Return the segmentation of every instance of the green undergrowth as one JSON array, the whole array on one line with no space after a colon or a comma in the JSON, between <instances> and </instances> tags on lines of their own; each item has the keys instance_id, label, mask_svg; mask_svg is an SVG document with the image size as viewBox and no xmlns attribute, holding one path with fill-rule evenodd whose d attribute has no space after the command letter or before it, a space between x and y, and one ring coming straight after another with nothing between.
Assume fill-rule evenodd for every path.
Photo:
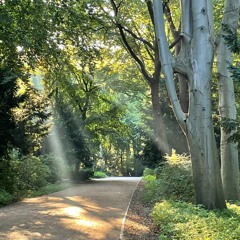
<instances>
[{"instance_id":1,"label":"green undergrowth","mask_svg":"<svg viewBox=\"0 0 240 240\"><path fill-rule=\"evenodd\" d=\"M160 234L159 239L170 239L193 240L191 239L200 240L235 240L239 239L240 233L240 207L235 204L228 204L228 209L222 211L218 210L211 211L203 209L201 206L197 206L191 203L172 201L174 200L165 200L160 202L155 205L151 214L153 218L155 223L160 227Z\"/></svg>"},{"instance_id":2,"label":"green undergrowth","mask_svg":"<svg viewBox=\"0 0 240 240\"><path fill-rule=\"evenodd\" d=\"M192 178L191 167L191 163L190 158L186 155L178 155L173 151L172 157L166 157L166 161L154 170L150 169L145 169L143 179L146 181L145 188L144 200L149 203L153 204L161 200L170 199L175 200L179 200L189 202L194 202L194 188Z\"/></svg>"},{"instance_id":3,"label":"green undergrowth","mask_svg":"<svg viewBox=\"0 0 240 240\"><path fill-rule=\"evenodd\" d=\"M64 183L60 183L50 184L43 187L38 190L29 192L27 197L35 197L44 195L60 191L71 187L74 185L70 182L62 182Z\"/></svg>"},{"instance_id":4,"label":"green undergrowth","mask_svg":"<svg viewBox=\"0 0 240 240\"><path fill-rule=\"evenodd\" d=\"M12 202L13 200L13 199L12 195L7 192L4 190L0 189L0 207L3 206L4 206Z\"/></svg>"},{"instance_id":5,"label":"green undergrowth","mask_svg":"<svg viewBox=\"0 0 240 240\"><path fill-rule=\"evenodd\" d=\"M69 182L62 182L64 183L59 183L49 184L40 188L37 190L29 190L24 192L24 195L22 192L21 198L19 196L17 199L13 196L5 191L4 190L0 190L0 207L7 205L11 203L19 200L25 198L37 197L59 191L69 188L73 186L73 184Z\"/></svg>"},{"instance_id":6,"label":"green undergrowth","mask_svg":"<svg viewBox=\"0 0 240 240\"><path fill-rule=\"evenodd\" d=\"M101 171L96 171L95 173L94 171L94 176L92 177L97 178L106 178L107 176L107 174L105 172Z\"/></svg>"},{"instance_id":7,"label":"green undergrowth","mask_svg":"<svg viewBox=\"0 0 240 240\"><path fill-rule=\"evenodd\" d=\"M216 210L210 211L194 204L194 189L192 181L191 166L190 158L185 155L179 155L173 152L172 157L168 156L165 163L156 169L154 170L145 169L143 178L145 182L144 201L152 206L152 211L151 215L156 225L159 225L159 239L162 240L166 239L187 240L226 240L224 239L235 240L239 239L240 233L240 202L232 203L227 204L228 209L222 210Z\"/></svg>"}]
</instances>

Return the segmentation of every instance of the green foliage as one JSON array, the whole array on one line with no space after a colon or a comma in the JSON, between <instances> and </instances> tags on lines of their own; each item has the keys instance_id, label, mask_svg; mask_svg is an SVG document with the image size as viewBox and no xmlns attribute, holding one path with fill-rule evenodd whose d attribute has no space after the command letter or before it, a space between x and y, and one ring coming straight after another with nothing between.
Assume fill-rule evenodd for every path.
<instances>
[{"instance_id":1,"label":"green foliage","mask_svg":"<svg viewBox=\"0 0 240 240\"><path fill-rule=\"evenodd\" d=\"M227 118L223 118L220 122L220 126L225 130L225 132L229 134L228 141L231 142L236 143L239 150L240 148L240 122L237 118L237 120Z\"/></svg>"},{"instance_id":2,"label":"green foliage","mask_svg":"<svg viewBox=\"0 0 240 240\"><path fill-rule=\"evenodd\" d=\"M154 169L146 168L145 168L143 172L143 176L146 177L149 175L155 175L155 170Z\"/></svg>"},{"instance_id":3,"label":"green foliage","mask_svg":"<svg viewBox=\"0 0 240 240\"><path fill-rule=\"evenodd\" d=\"M32 156L25 156L18 160L13 162L13 174L12 176L14 180L13 182L14 184L14 190L13 194L16 196L23 193L29 191L27 190L32 190L37 189L43 186L47 183L46 179L48 171L47 167L43 164L39 158Z\"/></svg>"},{"instance_id":4,"label":"green foliage","mask_svg":"<svg viewBox=\"0 0 240 240\"><path fill-rule=\"evenodd\" d=\"M0 189L0 207L8 204L12 202L12 195L5 191L6 190Z\"/></svg>"},{"instance_id":5,"label":"green foliage","mask_svg":"<svg viewBox=\"0 0 240 240\"><path fill-rule=\"evenodd\" d=\"M80 165L84 167L92 167L93 162L90 156L90 149L88 143L88 136L89 135L85 134L84 124L78 112L75 112L73 108L65 103L58 99L56 108L55 119L55 125L56 131L52 133L54 136L54 138L58 138L58 140L64 148L62 152L67 156L66 160L68 165L75 167L75 175L77 176L79 171ZM58 154L59 149L52 149L53 153L55 150L55 154Z\"/></svg>"},{"instance_id":6,"label":"green foliage","mask_svg":"<svg viewBox=\"0 0 240 240\"><path fill-rule=\"evenodd\" d=\"M80 170L79 174L80 180L87 180L91 179L94 175L94 171L90 168L84 168Z\"/></svg>"},{"instance_id":7,"label":"green foliage","mask_svg":"<svg viewBox=\"0 0 240 240\"><path fill-rule=\"evenodd\" d=\"M146 180L145 187L143 197L144 202L151 205L154 204L159 201L164 197L160 191L161 187L161 183L158 179L157 180L155 175L147 175L143 178L145 182Z\"/></svg>"},{"instance_id":8,"label":"green foliage","mask_svg":"<svg viewBox=\"0 0 240 240\"><path fill-rule=\"evenodd\" d=\"M218 210L210 211L206 210L200 206L196 206L190 203L179 202L175 202L171 200L167 200L156 204L151 214L156 224L160 226L160 234L159 239L181 239L188 240L197 239L222 240L226 239L231 240L235 239L235 240L239 239L240 233L240 228L239 224L240 218L240 209L239 205L232 204L228 204L228 209L222 211Z\"/></svg>"},{"instance_id":9,"label":"green foliage","mask_svg":"<svg viewBox=\"0 0 240 240\"><path fill-rule=\"evenodd\" d=\"M24 154L30 154L39 150L41 141L49 132L49 124L46 123L50 116L49 110L47 111L49 104L47 95L34 89L28 82L27 76L23 76L21 72L9 70L10 66L0 68L0 113L1 117L0 122L0 133L1 137L0 142L0 156L6 155L8 150L13 148L17 148Z\"/></svg>"},{"instance_id":10,"label":"green foliage","mask_svg":"<svg viewBox=\"0 0 240 240\"><path fill-rule=\"evenodd\" d=\"M232 29L227 25L223 25L223 30L227 32L227 33L228 34L223 36L225 41L226 42L228 46L230 51L239 55L240 53L240 40L238 38L238 32L233 29Z\"/></svg>"},{"instance_id":11,"label":"green foliage","mask_svg":"<svg viewBox=\"0 0 240 240\"><path fill-rule=\"evenodd\" d=\"M97 178L106 178L107 176L107 174L106 173L101 171L96 171L98 172L94 172L94 176L92 177Z\"/></svg>"},{"instance_id":12,"label":"green foliage","mask_svg":"<svg viewBox=\"0 0 240 240\"><path fill-rule=\"evenodd\" d=\"M70 171L69 167L66 164L62 158L57 155L52 154L48 154L46 155L40 156L40 158L45 166L48 168L48 173L46 179L48 183L54 183L58 181L62 181L63 179L67 179Z\"/></svg>"},{"instance_id":13,"label":"green foliage","mask_svg":"<svg viewBox=\"0 0 240 240\"><path fill-rule=\"evenodd\" d=\"M160 183L160 188L159 190L164 197L168 199L183 200L181 201L194 202L194 189L192 175L192 171L190 157L184 154L179 155L173 150L171 156L166 157L167 161L161 166L156 170L157 178Z\"/></svg>"},{"instance_id":14,"label":"green foliage","mask_svg":"<svg viewBox=\"0 0 240 240\"><path fill-rule=\"evenodd\" d=\"M194 202L194 188L192 180L191 167L191 163L189 157L186 155L178 155L173 151L172 155L166 157L167 161L162 165L155 170L154 175L153 172L148 172L152 175L144 175L144 180L146 181L145 188L145 192L144 197L146 202L154 203L162 199L169 199L186 201L190 202Z\"/></svg>"},{"instance_id":15,"label":"green foliage","mask_svg":"<svg viewBox=\"0 0 240 240\"><path fill-rule=\"evenodd\" d=\"M7 157L1 159L0 164L0 188L13 195L14 198L17 199L22 196L26 195L29 190L34 190L46 185L47 181L46 180L48 172L48 168L44 165L40 159L36 157L31 155L25 156L20 156L17 151L12 151Z\"/></svg>"},{"instance_id":16,"label":"green foliage","mask_svg":"<svg viewBox=\"0 0 240 240\"><path fill-rule=\"evenodd\" d=\"M16 128L13 133L14 137L15 146L21 151L21 153L25 155L35 153L41 148L41 144L44 137L45 137L49 134L51 123L50 119L51 113L49 109L50 102L48 98L46 93L39 91L35 89L29 84L22 85L21 87L25 87L25 91L26 99L18 108L14 109L14 114L13 114L16 124Z\"/></svg>"},{"instance_id":17,"label":"green foliage","mask_svg":"<svg viewBox=\"0 0 240 240\"><path fill-rule=\"evenodd\" d=\"M233 53L237 54L239 57L240 51L240 44L239 35L238 31L235 30L226 25L224 25L223 28L227 33L228 34L223 36L223 37L225 41L228 46L229 50ZM229 66L228 68L232 74L233 79L237 82L239 83L240 81L240 72L239 63L238 61L230 65Z\"/></svg>"},{"instance_id":18,"label":"green foliage","mask_svg":"<svg viewBox=\"0 0 240 240\"><path fill-rule=\"evenodd\" d=\"M44 186L37 190L31 191L29 192L28 197L35 197L48 194L59 191L69 188L73 186L73 184L69 182L61 182L63 183L48 184L45 186Z\"/></svg>"},{"instance_id":19,"label":"green foliage","mask_svg":"<svg viewBox=\"0 0 240 240\"><path fill-rule=\"evenodd\" d=\"M163 160L162 155L155 142L151 139L147 139L145 143L145 148L144 146L143 152L141 156L141 161L143 165L149 168L153 168L157 167L158 164Z\"/></svg>"},{"instance_id":20,"label":"green foliage","mask_svg":"<svg viewBox=\"0 0 240 240\"><path fill-rule=\"evenodd\" d=\"M94 177L94 171L90 168L83 168L78 172L74 172L72 176L74 181L85 181L90 179Z\"/></svg>"},{"instance_id":21,"label":"green foliage","mask_svg":"<svg viewBox=\"0 0 240 240\"><path fill-rule=\"evenodd\" d=\"M13 147L15 145L14 136L13 132L16 130L16 122L13 115L13 109L19 106L23 102L26 97L24 94L17 96L18 87L17 82L18 74L10 69L12 66L0 66L0 113L1 117L0 120L0 157L6 154L9 147Z\"/></svg>"},{"instance_id":22,"label":"green foliage","mask_svg":"<svg viewBox=\"0 0 240 240\"><path fill-rule=\"evenodd\" d=\"M240 130L240 123L239 119L236 119L222 118L219 125L224 129L224 131L230 135L228 139L229 142L233 142L237 144L238 145L238 149L240 149L240 133L239 128ZM239 32L231 28L227 25L223 25L223 29L227 34L222 36L223 37L231 52L236 53L239 60L240 48ZM232 78L239 84L234 87L237 89L240 82L240 74L239 61L236 61L236 62L228 66L229 71L232 73ZM237 93L237 90L234 91ZM237 107L238 105L236 101Z\"/></svg>"}]
</instances>

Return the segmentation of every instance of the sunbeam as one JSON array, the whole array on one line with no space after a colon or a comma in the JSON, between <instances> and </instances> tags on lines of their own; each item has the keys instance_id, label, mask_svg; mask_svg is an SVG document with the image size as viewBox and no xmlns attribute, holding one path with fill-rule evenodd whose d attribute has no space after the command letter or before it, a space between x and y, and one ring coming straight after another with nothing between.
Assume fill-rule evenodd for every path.
<instances>
[{"instance_id":1,"label":"sunbeam","mask_svg":"<svg viewBox=\"0 0 240 240\"><path fill-rule=\"evenodd\" d=\"M59 130L55 124L54 124L52 128L51 135L49 136L50 148L53 153L54 153L56 157L54 158L55 162L56 165L60 172L62 173L63 179L69 179L70 177L67 163L66 152L63 150L65 149L60 137Z\"/></svg>"}]
</instances>

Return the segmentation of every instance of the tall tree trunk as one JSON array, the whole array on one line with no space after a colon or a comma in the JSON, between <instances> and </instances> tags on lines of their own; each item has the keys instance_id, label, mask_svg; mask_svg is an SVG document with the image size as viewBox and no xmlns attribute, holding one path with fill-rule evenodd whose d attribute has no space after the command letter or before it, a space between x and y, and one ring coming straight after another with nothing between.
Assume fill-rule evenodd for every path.
<instances>
[{"instance_id":1,"label":"tall tree trunk","mask_svg":"<svg viewBox=\"0 0 240 240\"><path fill-rule=\"evenodd\" d=\"M222 208L226 207L223 195L222 185L220 171L220 167L213 128L212 120L211 97L211 84L206 82L210 80L211 73L209 68L204 75L202 69L206 69L206 66L200 65L199 70L195 72L197 82L193 83L190 88L191 95L190 96L190 109L191 113L186 121L187 125L186 133L189 144L191 156L196 199L196 204L203 204L207 209Z\"/></svg>"},{"instance_id":2,"label":"tall tree trunk","mask_svg":"<svg viewBox=\"0 0 240 240\"><path fill-rule=\"evenodd\" d=\"M224 30L224 25L227 25L233 31L237 30L239 16L239 12L240 0L225 0L223 20L222 21L223 26L221 28L217 40L217 66L218 78L219 100L219 110L221 118L236 119L236 110L235 99L234 86L231 74L228 69L228 64L233 62L233 53L231 53L226 44L223 37L229 34ZM228 138L231 134L227 134L225 130L221 127L221 141L220 145L221 153L221 170L225 199L230 200L239 200L239 168L238 155L237 144L228 142Z\"/></svg>"},{"instance_id":3,"label":"tall tree trunk","mask_svg":"<svg viewBox=\"0 0 240 240\"><path fill-rule=\"evenodd\" d=\"M182 110L184 113L188 113L189 102L188 93L188 84L186 78L180 74L178 74L179 88L179 97Z\"/></svg>"},{"instance_id":4,"label":"tall tree trunk","mask_svg":"<svg viewBox=\"0 0 240 240\"><path fill-rule=\"evenodd\" d=\"M130 163L131 159L130 142L129 144L126 148L126 161L124 174L125 176L129 176Z\"/></svg>"},{"instance_id":5,"label":"tall tree trunk","mask_svg":"<svg viewBox=\"0 0 240 240\"><path fill-rule=\"evenodd\" d=\"M151 91L152 104L153 114L155 138L155 142L156 142L159 149L162 153L163 154L170 154L170 150L167 139L165 125L163 120L163 116L161 110L160 104L159 87L159 80L157 81L152 81L150 85Z\"/></svg>"},{"instance_id":6,"label":"tall tree trunk","mask_svg":"<svg viewBox=\"0 0 240 240\"><path fill-rule=\"evenodd\" d=\"M186 77L180 74L177 74L179 86L179 97L180 103L182 110L184 113L188 113L189 103L188 83ZM181 48L184 43L184 41L180 41L182 42L177 43L175 49L176 56L178 56L181 50ZM176 38L175 41L177 40Z\"/></svg>"},{"instance_id":7,"label":"tall tree trunk","mask_svg":"<svg viewBox=\"0 0 240 240\"><path fill-rule=\"evenodd\" d=\"M202 204L208 209L220 208L221 209L226 207L223 193L219 163L216 150L216 145L213 131L211 101L211 86L213 54L213 25L212 2L203 0L182 0L182 36L184 44L179 55L179 64L183 63L182 68L185 72L189 81L189 89L190 93L189 100L189 113L186 115L182 110L176 91L173 79L173 64L177 64L170 52L168 46L165 30L162 5L162 1L158 0L154 0L154 7L156 31L158 36L159 50L169 96L176 116L187 137L190 149L197 204Z\"/></svg>"}]
</instances>

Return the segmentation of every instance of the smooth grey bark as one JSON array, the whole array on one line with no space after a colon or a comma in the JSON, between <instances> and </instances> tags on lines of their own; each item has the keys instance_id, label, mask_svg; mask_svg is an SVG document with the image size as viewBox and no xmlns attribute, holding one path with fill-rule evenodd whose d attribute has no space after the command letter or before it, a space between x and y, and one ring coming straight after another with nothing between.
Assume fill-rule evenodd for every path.
<instances>
[{"instance_id":1,"label":"smooth grey bark","mask_svg":"<svg viewBox=\"0 0 240 240\"><path fill-rule=\"evenodd\" d=\"M182 43L181 37L180 34L180 29L177 29L173 20L172 16L171 11L168 5L166 4L164 8L164 13L169 24L172 35L174 39L174 41L170 46L170 48L174 46L175 48L175 54L178 55L181 49ZM179 96L180 104L184 113L188 113L189 102L188 89L188 85L186 77L180 74L177 74L177 76L179 87Z\"/></svg>"},{"instance_id":2,"label":"smooth grey bark","mask_svg":"<svg viewBox=\"0 0 240 240\"><path fill-rule=\"evenodd\" d=\"M231 74L228 69L228 65L233 62L233 54L228 48L224 40L224 36L228 35L228 32L226 31L224 26L228 26L233 31L237 31L239 15L240 0L225 0L224 8L224 12L222 22L222 27L221 27L216 41L217 45L216 51L217 55L217 68L219 99L219 112L222 119L226 118L231 119L236 119L236 110L235 99L234 86ZM227 134L223 127L221 130L221 140L220 144L221 154L221 170L225 200L239 200L239 168L238 155L237 144L228 142L228 138L232 133Z\"/></svg>"},{"instance_id":3,"label":"smooth grey bark","mask_svg":"<svg viewBox=\"0 0 240 240\"><path fill-rule=\"evenodd\" d=\"M160 57L169 95L176 117L187 137L191 155L193 173L196 197L196 203L201 204L208 209L220 208L221 209L226 208L221 180L220 167L218 159L215 139L213 130L211 100L211 84L213 56L213 25L212 2L203 0L183 0L181 5L182 9L182 48L177 59L174 59L169 50L165 31L165 27L163 15L162 0L154 0L154 10L156 31L158 40ZM174 74L173 69L178 71L188 79L189 83L189 111L186 115L182 110L176 91L174 83Z\"/></svg>"}]
</instances>

